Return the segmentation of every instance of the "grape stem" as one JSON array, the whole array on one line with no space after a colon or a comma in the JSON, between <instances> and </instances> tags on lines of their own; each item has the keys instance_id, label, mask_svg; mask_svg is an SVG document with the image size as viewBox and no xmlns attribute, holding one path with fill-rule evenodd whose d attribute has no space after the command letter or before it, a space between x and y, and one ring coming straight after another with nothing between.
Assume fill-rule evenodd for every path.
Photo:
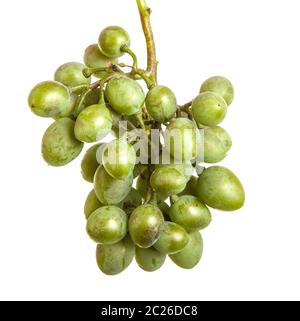
<instances>
[{"instance_id":1,"label":"grape stem","mask_svg":"<svg viewBox=\"0 0 300 321\"><path fill-rule=\"evenodd\" d=\"M181 106L179 106L179 109L182 111L189 113L190 109L191 105L192 106L193 101L194 100L190 101L187 103Z\"/></svg>"},{"instance_id":2,"label":"grape stem","mask_svg":"<svg viewBox=\"0 0 300 321\"><path fill-rule=\"evenodd\" d=\"M147 0L136 0L138 7L140 15L141 22L144 34L146 40L147 52L147 65L146 76L150 77L154 84L157 84L157 67L158 63L156 57L156 50L153 32L152 29L150 18L151 13L151 9L147 6L146 1Z\"/></svg>"}]
</instances>

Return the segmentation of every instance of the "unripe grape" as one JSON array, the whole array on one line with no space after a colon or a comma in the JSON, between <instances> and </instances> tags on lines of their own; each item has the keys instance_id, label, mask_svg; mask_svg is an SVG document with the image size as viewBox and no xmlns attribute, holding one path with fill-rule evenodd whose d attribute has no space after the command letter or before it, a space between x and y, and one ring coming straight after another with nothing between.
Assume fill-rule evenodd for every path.
<instances>
[{"instance_id":1,"label":"unripe grape","mask_svg":"<svg viewBox=\"0 0 300 321\"><path fill-rule=\"evenodd\" d=\"M164 263L166 259L166 255L159 252L154 248L152 247L148 248L144 248L136 247L136 261L141 269L148 272L153 272L161 268Z\"/></svg>"},{"instance_id":2,"label":"unripe grape","mask_svg":"<svg viewBox=\"0 0 300 321\"><path fill-rule=\"evenodd\" d=\"M57 69L54 76L55 80L69 87L75 87L81 85L89 85L91 82L91 78L87 78L83 75L83 71L86 67L82 64L77 62L70 62L64 64Z\"/></svg>"},{"instance_id":3,"label":"unripe grape","mask_svg":"<svg viewBox=\"0 0 300 321\"><path fill-rule=\"evenodd\" d=\"M228 152L232 146L232 140L230 136L227 131L223 128L219 126L215 126L217 127L212 127L204 129L206 130L206 131L213 134L220 139L223 144L224 148L225 148L226 152Z\"/></svg>"},{"instance_id":4,"label":"unripe grape","mask_svg":"<svg viewBox=\"0 0 300 321\"><path fill-rule=\"evenodd\" d=\"M187 245L183 250L178 253L169 255L169 256L174 263L180 267L186 269L191 269L195 267L200 261L203 253L203 240L201 234L198 232L194 232L190 234L189 235L189 241Z\"/></svg>"},{"instance_id":5,"label":"unripe grape","mask_svg":"<svg viewBox=\"0 0 300 321\"><path fill-rule=\"evenodd\" d=\"M111 131L112 125L112 116L105 104L99 104L93 105L88 107L81 112L78 117L76 121L75 128L75 134L78 140L90 143L98 141L105 137Z\"/></svg>"},{"instance_id":6,"label":"unripe grape","mask_svg":"<svg viewBox=\"0 0 300 321\"><path fill-rule=\"evenodd\" d=\"M115 205L123 201L130 192L133 179L132 175L122 180L120 179L116 179L110 176L106 171L103 166L99 166L95 174L94 180L94 184L95 192L100 202L106 205Z\"/></svg>"},{"instance_id":7,"label":"unripe grape","mask_svg":"<svg viewBox=\"0 0 300 321\"><path fill-rule=\"evenodd\" d=\"M126 139L119 139L111 142L104 147L102 154L102 163L108 174L117 179L122 179L133 173L134 168L136 160L136 153L134 148L128 143Z\"/></svg>"},{"instance_id":8,"label":"unripe grape","mask_svg":"<svg viewBox=\"0 0 300 321\"><path fill-rule=\"evenodd\" d=\"M87 220L91 214L99 208L104 206L98 199L95 193L94 188L88 195L88 196L85 202L84 209L84 213Z\"/></svg>"},{"instance_id":9,"label":"unripe grape","mask_svg":"<svg viewBox=\"0 0 300 321\"><path fill-rule=\"evenodd\" d=\"M71 100L71 96L68 88L62 84L54 81L47 81L37 84L31 91L28 100L29 107L30 107L32 112L37 115L43 117L54 117L62 115L66 113L70 110Z\"/></svg>"},{"instance_id":10,"label":"unripe grape","mask_svg":"<svg viewBox=\"0 0 300 321\"><path fill-rule=\"evenodd\" d=\"M104 274L109 275L116 275L124 271L131 263L134 257L135 253L135 246L129 236L126 236L123 240L115 244L111 245L98 245L97 248L96 255L97 263L99 268Z\"/></svg>"},{"instance_id":11,"label":"unripe grape","mask_svg":"<svg viewBox=\"0 0 300 321\"><path fill-rule=\"evenodd\" d=\"M112 79L107 83L105 94L110 106L117 112L120 114L129 116L138 113L144 103L145 99L145 95L141 86L134 80L124 76L120 76Z\"/></svg>"},{"instance_id":12,"label":"unripe grape","mask_svg":"<svg viewBox=\"0 0 300 321\"><path fill-rule=\"evenodd\" d=\"M130 45L130 38L128 34L123 28L116 26L109 26L102 31L99 37L98 45L101 52L106 56L110 58L116 58L121 57L124 53L121 49L124 45L129 47Z\"/></svg>"},{"instance_id":13,"label":"unripe grape","mask_svg":"<svg viewBox=\"0 0 300 321\"><path fill-rule=\"evenodd\" d=\"M100 151L103 144L96 144L88 149L85 154L82 160L81 165L81 169L82 177L87 181L91 183L93 183L96 170L98 169L99 165L97 158L98 151Z\"/></svg>"},{"instance_id":14,"label":"unripe grape","mask_svg":"<svg viewBox=\"0 0 300 321\"><path fill-rule=\"evenodd\" d=\"M158 239L160 235L160 232L164 219L163 215L160 210L156 206L149 204L140 206L134 210L130 217L129 222L129 232L132 239L135 244L140 247L144 248L148 248L152 246Z\"/></svg>"},{"instance_id":15,"label":"unripe grape","mask_svg":"<svg viewBox=\"0 0 300 321\"><path fill-rule=\"evenodd\" d=\"M171 207L169 211L169 215L172 221L178 224L183 227L189 232L197 231L206 228L211 222L211 214L208 208L196 197L190 195L186 195L180 197Z\"/></svg>"},{"instance_id":16,"label":"unripe grape","mask_svg":"<svg viewBox=\"0 0 300 321\"><path fill-rule=\"evenodd\" d=\"M180 196L185 195L189 195L196 196L196 188L198 180L198 177L194 176L192 176L188 182L185 189L180 193L178 195Z\"/></svg>"},{"instance_id":17,"label":"unripe grape","mask_svg":"<svg viewBox=\"0 0 300 321\"><path fill-rule=\"evenodd\" d=\"M196 97L192 104L192 111L194 119L199 127L206 126L215 126L223 121L227 113L227 105L225 101L222 97L215 93L211 92L204 92Z\"/></svg>"},{"instance_id":18,"label":"unripe grape","mask_svg":"<svg viewBox=\"0 0 300 321\"><path fill-rule=\"evenodd\" d=\"M91 239L100 244L114 244L120 241L126 236L127 232L127 215L123 210L118 207L114 206L105 206L98 209L90 215L88 219L87 224L86 230Z\"/></svg>"},{"instance_id":19,"label":"unripe grape","mask_svg":"<svg viewBox=\"0 0 300 321\"><path fill-rule=\"evenodd\" d=\"M65 165L69 163L73 160L79 155L83 148L83 143L77 140L74 134L74 121L68 118L63 118L54 122L46 131L43 137L42 142L42 154L44 159L49 165L56 166L61 166Z\"/></svg>"},{"instance_id":20,"label":"unripe grape","mask_svg":"<svg viewBox=\"0 0 300 321\"><path fill-rule=\"evenodd\" d=\"M177 170L186 177L186 180L189 181L191 177L194 170L194 168L191 163L190 161L178 162L177 160L171 159L170 160L170 164L162 164L162 161L160 164L156 164L155 167L158 168L166 167L169 168L174 168Z\"/></svg>"},{"instance_id":21,"label":"unripe grape","mask_svg":"<svg viewBox=\"0 0 300 321\"><path fill-rule=\"evenodd\" d=\"M225 211L232 211L240 209L244 204L245 199L245 195L243 187L241 183L234 173L228 169L224 167L218 166L212 166L204 171L200 176L197 185L197 195L204 203L213 208Z\"/></svg>"},{"instance_id":22,"label":"unripe grape","mask_svg":"<svg viewBox=\"0 0 300 321\"><path fill-rule=\"evenodd\" d=\"M179 252L183 250L188 243L189 242L189 238L188 234L184 228L179 225L172 222L165 222L162 227L159 239L158 240L154 245L154 248L160 252L160 253L167 254L174 254Z\"/></svg>"},{"instance_id":23,"label":"unripe grape","mask_svg":"<svg viewBox=\"0 0 300 321\"><path fill-rule=\"evenodd\" d=\"M73 94L71 94L71 99L69 107L65 112L61 113L60 114L53 117L54 120L56 120L67 117L73 120L77 118L74 115L75 110L78 103L79 97L77 95Z\"/></svg>"},{"instance_id":24,"label":"unripe grape","mask_svg":"<svg viewBox=\"0 0 300 321\"><path fill-rule=\"evenodd\" d=\"M89 68L104 68L108 67L112 64L116 64L118 63L118 59L109 58L103 54L102 53L99 48L98 44L93 44L86 48L84 55L84 61L85 65ZM96 76L94 77L102 78L108 75L106 72L98 72L92 75Z\"/></svg>"},{"instance_id":25,"label":"unripe grape","mask_svg":"<svg viewBox=\"0 0 300 321\"><path fill-rule=\"evenodd\" d=\"M165 142L167 150L170 152L171 156L181 161L189 161L195 158L199 155L200 151L200 134L194 123L190 120L185 118L178 118L171 121L165 133Z\"/></svg>"},{"instance_id":26,"label":"unripe grape","mask_svg":"<svg viewBox=\"0 0 300 321\"><path fill-rule=\"evenodd\" d=\"M204 128L204 161L207 163L217 163L223 160L226 156L226 149L223 143L214 133L210 131L210 128L206 128L205 130Z\"/></svg>"},{"instance_id":27,"label":"unripe grape","mask_svg":"<svg viewBox=\"0 0 300 321\"><path fill-rule=\"evenodd\" d=\"M176 112L177 108L177 102L176 98L174 94L168 87L162 86L156 86L149 90L145 101L147 110L153 119L160 123L164 123L168 121L173 117Z\"/></svg>"},{"instance_id":28,"label":"unripe grape","mask_svg":"<svg viewBox=\"0 0 300 321\"><path fill-rule=\"evenodd\" d=\"M228 107L232 102L234 97L234 90L233 86L229 80L227 78L219 76L215 76L208 79L203 83L200 89L200 93L207 92L213 92L219 95L226 101Z\"/></svg>"},{"instance_id":29,"label":"unripe grape","mask_svg":"<svg viewBox=\"0 0 300 321\"><path fill-rule=\"evenodd\" d=\"M187 181L185 176L176 169L171 167L160 167L155 170L152 174L150 180L150 184L154 191L162 195L168 196L175 195L183 191L186 186Z\"/></svg>"},{"instance_id":30,"label":"unripe grape","mask_svg":"<svg viewBox=\"0 0 300 321\"><path fill-rule=\"evenodd\" d=\"M142 197L139 193L135 188L131 188L130 192L124 200L123 203L123 210L124 210L126 214L130 215L136 208L142 204Z\"/></svg>"}]
</instances>

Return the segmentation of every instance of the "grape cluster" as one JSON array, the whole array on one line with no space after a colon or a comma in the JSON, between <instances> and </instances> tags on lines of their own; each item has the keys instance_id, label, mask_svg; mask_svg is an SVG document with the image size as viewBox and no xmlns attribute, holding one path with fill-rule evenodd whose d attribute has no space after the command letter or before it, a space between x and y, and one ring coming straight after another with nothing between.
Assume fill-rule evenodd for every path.
<instances>
[{"instance_id":1,"label":"grape cluster","mask_svg":"<svg viewBox=\"0 0 300 321\"><path fill-rule=\"evenodd\" d=\"M234 95L234 90L230 81L223 77L212 77L202 84L199 95L189 103L180 107L172 90L165 86L158 85L155 76L148 70L139 69L136 56L130 48L130 37L122 27L111 26L102 30L97 44L90 45L84 52L83 63L71 62L60 66L55 73L53 81L45 81L35 86L30 93L28 101L32 112L38 116L52 118L53 122L44 134L42 141L42 156L48 164L54 166L63 166L74 160L81 152L85 143L96 143L87 150L81 163L81 168L83 179L94 185L85 202L84 213L87 220L86 230L90 238L97 243L96 258L100 270L107 275L119 274L127 268L135 257L138 264L144 271L155 271L163 265L167 256L180 267L190 269L196 266L202 257L203 241L200 232L211 224L211 208L226 211L235 211L243 206L245 197L243 187L235 174L225 167L213 166L203 169L198 163L218 163L224 159L232 144L229 134L219 125L225 117ZM156 146L158 151L156 162L149 155L146 162L141 161L141 151L136 148L137 137L130 133L136 129L140 130L149 138L146 149ZM129 66L118 61L125 53L133 57L133 64ZM158 143L151 140L151 132L154 128L160 131ZM111 132L117 137L108 144L100 141ZM162 156L166 151L171 160L165 164ZM146 96L140 81L145 82L148 90ZM122 132L123 125L128 129ZM202 133L204 140L199 139ZM92 82L93 77L99 79Z\"/></svg>"}]
</instances>

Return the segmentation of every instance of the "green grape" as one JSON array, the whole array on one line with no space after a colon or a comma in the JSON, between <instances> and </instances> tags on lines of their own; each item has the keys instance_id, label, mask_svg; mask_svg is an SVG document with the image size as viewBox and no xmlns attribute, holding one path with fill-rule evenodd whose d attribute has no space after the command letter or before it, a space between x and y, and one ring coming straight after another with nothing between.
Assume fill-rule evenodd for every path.
<instances>
[{"instance_id":1,"label":"green grape","mask_svg":"<svg viewBox=\"0 0 300 321\"><path fill-rule=\"evenodd\" d=\"M191 269L195 267L200 261L203 253L203 240L201 234L198 232L194 232L190 234L189 235L189 241L187 245L183 250L178 253L169 255L169 256L174 263L180 267L186 269Z\"/></svg>"},{"instance_id":2,"label":"green grape","mask_svg":"<svg viewBox=\"0 0 300 321\"><path fill-rule=\"evenodd\" d=\"M103 166L99 166L95 174L94 180L94 184L95 192L100 202L106 205L115 205L123 201L129 193L131 189L131 186L133 182L133 178L134 177L130 176L122 180L118 179L115 179L109 175L106 171Z\"/></svg>"},{"instance_id":3,"label":"green grape","mask_svg":"<svg viewBox=\"0 0 300 321\"><path fill-rule=\"evenodd\" d=\"M189 161L196 158L199 155L200 151L199 145L200 141L200 134L194 123L190 120L186 118L178 118L171 121L165 133L165 144L167 149L170 153L172 157L180 161Z\"/></svg>"},{"instance_id":4,"label":"green grape","mask_svg":"<svg viewBox=\"0 0 300 321\"><path fill-rule=\"evenodd\" d=\"M118 207L114 206L105 206L98 209L89 216L87 223L87 232L91 239L100 244L114 244L120 241L126 236L127 232L127 215L123 210Z\"/></svg>"},{"instance_id":5,"label":"green grape","mask_svg":"<svg viewBox=\"0 0 300 321\"><path fill-rule=\"evenodd\" d=\"M215 76L208 79L202 84L200 91L200 93L205 92L213 92L219 95L226 101L228 107L232 102L234 97L234 90L233 86L229 80L227 78L219 76Z\"/></svg>"},{"instance_id":6,"label":"green grape","mask_svg":"<svg viewBox=\"0 0 300 321\"><path fill-rule=\"evenodd\" d=\"M88 195L88 196L85 202L84 209L84 213L87 220L91 214L99 208L104 206L98 199L96 195L94 190L92 190Z\"/></svg>"},{"instance_id":7,"label":"green grape","mask_svg":"<svg viewBox=\"0 0 300 321\"><path fill-rule=\"evenodd\" d=\"M169 215L172 221L182 226L189 232L197 231L206 228L211 222L211 214L209 210L197 197L189 195L184 195L179 198L171 207L169 211Z\"/></svg>"},{"instance_id":8,"label":"green grape","mask_svg":"<svg viewBox=\"0 0 300 321\"><path fill-rule=\"evenodd\" d=\"M90 68L104 68L108 67L112 64L116 64L118 63L118 59L111 59L103 55L99 49L98 44L92 44L86 48L83 59L86 66ZM106 72L98 72L94 74L95 77L102 78L108 75Z\"/></svg>"},{"instance_id":9,"label":"green grape","mask_svg":"<svg viewBox=\"0 0 300 321\"><path fill-rule=\"evenodd\" d=\"M102 163L104 167L108 174L117 179L122 179L132 174L135 165L136 159L136 153L134 148L128 143L126 139L118 139L120 140L115 140L106 145L102 153Z\"/></svg>"},{"instance_id":10,"label":"green grape","mask_svg":"<svg viewBox=\"0 0 300 321\"><path fill-rule=\"evenodd\" d=\"M170 222L165 222L163 225L160 236L158 240L154 245L154 248L157 250L161 253L166 254L173 254L177 253L181 251L185 248L189 241L189 237L187 232L186 232L184 228L177 224Z\"/></svg>"},{"instance_id":11,"label":"green grape","mask_svg":"<svg viewBox=\"0 0 300 321\"><path fill-rule=\"evenodd\" d=\"M217 163L223 160L226 156L226 149L222 141L211 131L210 132L210 128L205 128L204 131L204 161L207 163Z\"/></svg>"},{"instance_id":12,"label":"green grape","mask_svg":"<svg viewBox=\"0 0 300 321\"><path fill-rule=\"evenodd\" d=\"M104 104L93 105L88 107L81 112L78 117L76 121L75 128L75 135L77 139L81 141L90 143L98 141L105 137L111 130L112 126L112 116L110 112Z\"/></svg>"},{"instance_id":13,"label":"green grape","mask_svg":"<svg viewBox=\"0 0 300 321\"><path fill-rule=\"evenodd\" d=\"M156 169L152 174L150 180L150 184L154 191L161 195L168 196L175 195L181 192L185 189L187 181L185 176L176 169L171 167L161 167Z\"/></svg>"},{"instance_id":14,"label":"green grape","mask_svg":"<svg viewBox=\"0 0 300 321\"><path fill-rule=\"evenodd\" d=\"M191 163L190 161L178 162L177 160L171 159L170 160L169 164L162 164L162 159L160 163L161 164L156 164L155 167L157 168L161 168L165 167L170 168L174 168L177 170L186 177L186 180L189 181L191 177L194 170L194 168Z\"/></svg>"},{"instance_id":15,"label":"green grape","mask_svg":"<svg viewBox=\"0 0 300 321\"><path fill-rule=\"evenodd\" d=\"M97 88L88 92L83 102L81 102L81 96L78 97L75 108L74 107L73 115L76 119L78 116L83 110L92 105L98 104L100 99L100 92L98 88Z\"/></svg>"},{"instance_id":16,"label":"green grape","mask_svg":"<svg viewBox=\"0 0 300 321\"><path fill-rule=\"evenodd\" d=\"M139 112L145 100L145 95L141 86L134 80L124 76L120 76L112 79L107 83L105 94L108 101L111 107L117 112L122 115L127 115L127 116L135 114Z\"/></svg>"},{"instance_id":17,"label":"green grape","mask_svg":"<svg viewBox=\"0 0 300 321\"><path fill-rule=\"evenodd\" d=\"M140 247L144 248L148 248L152 246L158 239L160 235L160 232L164 219L163 215L160 210L156 206L149 204L145 205L142 205L135 209L131 215L129 219L129 232L132 239L135 244Z\"/></svg>"},{"instance_id":18,"label":"green grape","mask_svg":"<svg viewBox=\"0 0 300 321\"><path fill-rule=\"evenodd\" d=\"M231 149L232 145L232 140L230 136L227 132L226 130L219 126L215 126L217 127L212 127L204 129L206 130L206 131L213 134L221 140L226 151L227 152Z\"/></svg>"},{"instance_id":19,"label":"green grape","mask_svg":"<svg viewBox=\"0 0 300 321\"><path fill-rule=\"evenodd\" d=\"M197 185L197 196L205 203L210 207L225 211L232 211L240 209L244 205L245 199L245 195L243 187L241 183L234 173L228 169L224 167L218 166L212 166L204 171L200 176Z\"/></svg>"},{"instance_id":20,"label":"green grape","mask_svg":"<svg viewBox=\"0 0 300 321\"><path fill-rule=\"evenodd\" d=\"M141 196L145 199L146 198L149 187L150 171L147 169L138 177L136 185L137 190ZM157 200L158 202L163 201L168 197L165 195L160 194L156 194Z\"/></svg>"},{"instance_id":21,"label":"green grape","mask_svg":"<svg viewBox=\"0 0 300 321\"><path fill-rule=\"evenodd\" d=\"M55 81L59 82L69 87L75 87L81 85L89 85L91 82L91 78L87 78L83 75L83 71L86 67L82 64L77 62L69 62L71 63L66 63L61 66L56 70L54 78L55 78Z\"/></svg>"},{"instance_id":22,"label":"green grape","mask_svg":"<svg viewBox=\"0 0 300 321\"><path fill-rule=\"evenodd\" d=\"M154 120L160 123L164 123L168 121L173 117L176 112L177 108L177 102L176 98L174 94L168 87L162 86L156 86L149 90L145 100L146 106L148 112Z\"/></svg>"},{"instance_id":23,"label":"green grape","mask_svg":"<svg viewBox=\"0 0 300 321\"><path fill-rule=\"evenodd\" d=\"M139 193L135 188L131 188L130 192L124 200L123 203L123 209L126 213L126 214L130 215L134 210L135 209L142 204L142 197Z\"/></svg>"},{"instance_id":24,"label":"green grape","mask_svg":"<svg viewBox=\"0 0 300 321\"><path fill-rule=\"evenodd\" d=\"M70 110L70 105L72 104L71 97L69 90L66 86L57 82L53 81L47 81L37 84L31 91L28 98L28 103L30 108L33 113L39 116L44 117L54 117L59 116L66 113Z\"/></svg>"},{"instance_id":25,"label":"green grape","mask_svg":"<svg viewBox=\"0 0 300 321\"><path fill-rule=\"evenodd\" d=\"M98 151L100 151L103 144L96 144L88 149L85 154L82 160L81 165L81 169L82 177L88 182L93 183L94 179L95 173L99 166L99 163L97 159L97 155Z\"/></svg>"},{"instance_id":26,"label":"green grape","mask_svg":"<svg viewBox=\"0 0 300 321\"><path fill-rule=\"evenodd\" d=\"M154 248L153 247L147 248L142 248L136 247L136 255L135 257L138 264L140 268L147 272L153 272L161 268L164 263L166 259L166 255L159 252Z\"/></svg>"},{"instance_id":27,"label":"green grape","mask_svg":"<svg viewBox=\"0 0 300 321\"><path fill-rule=\"evenodd\" d=\"M67 117L73 120L77 119L74 116L74 112L76 108L79 98L77 95L73 94L71 94L71 99L69 107L66 111L60 114L53 117L54 120L56 120Z\"/></svg>"},{"instance_id":28,"label":"green grape","mask_svg":"<svg viewBox=\"0 0 300 321\"><path fill-rule=\"evenodd\" d=\"M130 45L130 38L128 34L123 28L116 26L110 26L106 28L100 33L98 44L100 51L107 57L112 58L116 58L121 57L124 53L121 49L124 45L129 47Z\"/></svg>"},{"instance_id":29,"label":"green grape","mask_svg":"<svg viewBox=\"0 0 300 321\"><path fill-rule=\"evenodd\" d=\"M46 131L43 137L42 142L42 154L44 159L49 165L56 166L63 166L69 163L75 159L79 155L83 148L83 143L77 140L74 134L74 121L68 118L63 118L54 122Z\"/></svg>"},{"instance_id":30,"label":"green grape","mask_svg":"<svg viewBox=\"0 0 300 321\"><path fill-rule=\"evenodd\" d=\"M193 117L199 127L206 126L215 126L223 121L227 113L227 105L224 99L219 95L212 92L204 92L196 97L192 104L192 109Z\"/></svg>"},{"instance_id":31,"label":"green grape","mask_svg":"<svg viewBox=\"0 0 300 321\"><path fill-rule=\"evenodd\" d=\"M196 188L198 180L198 177L194 176L192 176L190 180L188 182L185 189L180 193L178 195L180 196L185 195L189 195L196 196Z\"/></svg>"},{"instance_id":32,"label":"green grape","mask_svg":"<svg viewBox=\"0 0 300 321\"><path fill-rule=\"evenodd\" d=\"M109 275L116 275L124 271L132 262L135 255L135 246L129 236L126 236L123 240L115 244L111 245L100 245L100 243L97 247L96 255L97 263L99 268L104 274Z\"/></svg>"}]
</instances>

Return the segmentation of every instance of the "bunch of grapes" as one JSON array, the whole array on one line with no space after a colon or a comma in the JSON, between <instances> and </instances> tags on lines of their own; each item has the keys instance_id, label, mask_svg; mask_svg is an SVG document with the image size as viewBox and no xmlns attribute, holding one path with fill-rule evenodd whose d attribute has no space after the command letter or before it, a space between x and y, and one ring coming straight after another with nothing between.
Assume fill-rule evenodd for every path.
<instances>
[{"instance_id":1,"label":"bunch of grapes","mask_svg":"<svg viewBox=\"0 0 300 321\"><path fill-rule=\"evenodd\" d=\"M90 45L84 52L83 63L71 62L58 67L53 80L40 83L33 88L28 99L31 111L38 116L52 118L53 122L44 134L42 141L42 154L45 161L51 166L63 166L74 160L81 152L85 143L95 143L86 151L81 164L82 178L94 185L85 202L84 213L87 220L86 230L90 238L97 243L96 258L100 270L107 275L114 275L123 272L135 258L139 266L146 271L157 271L164 263L167 256L180 268L193 269L200 261L203 250L203 240L199 231L208 227L211 222L211 208L226 211L233 211L242 207L245 199L244 189L235 174L225 167L215 166L204 168L202 163L213 164L223 160L231 147L232 142L228 133L220 126L234 97L234 90L230 81L223 77L211 77L202 84L199 95L190 102L182 106L178 105L175 94L167 87L157 83L155 47L149 17L151 12L143 0L137 0L148 48L148 69L140 69L136 55L130 48L129 34L121 27L109 26L100 33L98 43ZM118 61L125 54L131 55L133 62L131 66ZM103 139L111 133L116 137L109 143L104 143ZM138 133L142 133L147 139L143 141ZM159 135L155 138L152 132L156 130Z\"/></svg>"}]
</instances>

